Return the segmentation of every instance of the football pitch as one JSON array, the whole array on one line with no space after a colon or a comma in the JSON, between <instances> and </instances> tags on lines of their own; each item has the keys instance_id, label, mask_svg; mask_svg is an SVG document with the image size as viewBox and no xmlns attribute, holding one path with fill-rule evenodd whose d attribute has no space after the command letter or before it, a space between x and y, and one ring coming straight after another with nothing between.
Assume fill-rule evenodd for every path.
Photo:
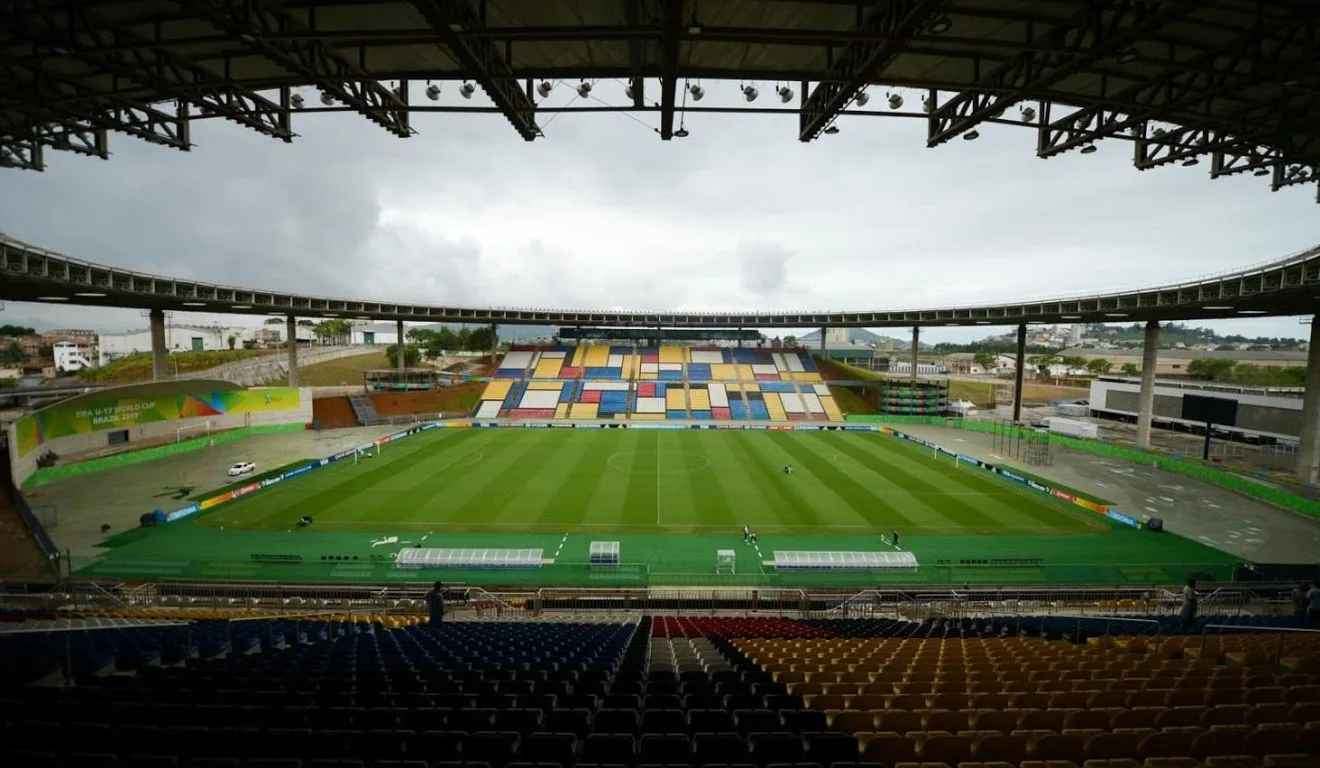
<instances>
[{"instance_id":1,"label":"football pitch","mask_svg":"<svg viewBox=\"0 0 1320 768\"><path fill-rule=\"evenodd\" d=\"M756 585L769 586L1002 583L1175 583L1192 574L1225 576L1233 557L1177 536L1151 534L1113 523L1102 516L888 435L869 432L594 429L438 429L383 446L378 457L344 460L181 521L122 534L107 541L106 555L79 574L131 578L232 578L295 581L421 581L437 579L509 586ZM895 551L887 539L893 529L921 564L917 573L778 573L768 564L774 550ZM415 546L456 548L541 548L547 563L537 570L397 569L392 558L401 548ZM587 554L591 541L619 541L621 568L590 569ZM716 549L736 550L736 575L715 574ZM743 542L744 524L759 534L755 546ZM295 525L303 515L314 519L309 527Z\"/></svg>"}]
</instances>

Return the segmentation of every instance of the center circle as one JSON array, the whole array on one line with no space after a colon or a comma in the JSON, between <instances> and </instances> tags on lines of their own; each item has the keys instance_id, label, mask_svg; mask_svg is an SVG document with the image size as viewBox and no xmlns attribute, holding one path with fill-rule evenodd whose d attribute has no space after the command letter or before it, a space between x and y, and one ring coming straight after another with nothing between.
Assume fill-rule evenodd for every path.
<instances>
[{"instance_id":1,"label":"center circle","mask_svg":"<svg viewBox=\"0 0 1320 768\"><path fill-rule=\"evenodd\" d=\"M616 452L607 457L606 464L612 469L632 474L663 475L674 475L691 473L709 468L711 463L709 457L704 454L693 451L680 450L665 452L666 458L679 454L699 458L699 465L692 467L687 467L674 460L665 461L665 467L651 466L637 466L636 459L637 451Z\"/></svg>"}]
</instances>

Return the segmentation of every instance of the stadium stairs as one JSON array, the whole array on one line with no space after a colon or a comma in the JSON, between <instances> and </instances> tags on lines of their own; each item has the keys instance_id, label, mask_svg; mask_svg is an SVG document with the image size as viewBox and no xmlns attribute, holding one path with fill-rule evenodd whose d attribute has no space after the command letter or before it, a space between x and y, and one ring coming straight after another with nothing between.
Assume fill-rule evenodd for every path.
<instances>
[{"instance_id":1,"label":"stadium stairs","mask_svg":"<svg viewBox=\"0 0 1320 768\"><path fill-rule=\"evenodd\" d=\"M556 768L608 766L719 766L847 768L924 765L951 768L1237 768L1313 766L1320 757L1320 635L1240 631L1290 625L1287 619L1247 619L1216 634L1064 635L1066 620L1048 617L938 621L662 616L633 623L453 622L434 628L369 621L350 623L288 619L194 622L185 627L126 624L93 631L0 633L5 688L0 691L1 743L7 766L171 766L175 768ZM78 685L66 688L24 685L42 670L57 667L70 647ZM1264 665L1259 655L1281 645L1284 658ZM1201 622L1230 623L1228 617L1208 617Z\"/></svg>"},{"instance_id":2,"label":"stadium stairs","mask_svg":"<svg viewBox=\"0 0 1320 768\"><path fill-rule=\"evenodd\" d=\"M365 395L353 395L348 398L349 402L358 421L361 425L368 426L379 422L380 418L376 411L371 399Z\"/></svg>"}]
</instances>

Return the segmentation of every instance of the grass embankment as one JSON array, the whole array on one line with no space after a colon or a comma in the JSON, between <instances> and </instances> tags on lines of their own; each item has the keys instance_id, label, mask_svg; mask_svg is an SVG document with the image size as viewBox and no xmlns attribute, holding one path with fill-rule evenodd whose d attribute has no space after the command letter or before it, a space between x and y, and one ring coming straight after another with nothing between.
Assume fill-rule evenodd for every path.
<instances>
[{"instance_id":1,"label":"grass embankment","mask_svg":"<svg viewBox=\"0 0 1320 768\"><path fill-rule=\"evenodd\" d=\"M77 376L84 382L102 384L128 384L153 380L153 362L151 353L138 353L120 359L98 368L80 371ZM168 372L172 375L202 371L225 364L272 354L275 350L253 350L237 349L196 352L181 352L170 354L167 361Z\"/></svg>"},{"instance_id":2,"label":"grass embankment","mask_svg":"<svg viewBox=\"0 0 1320 768\"><path fill-rule=\"evenodd\" d=\"M364 375L366 371L387 369L391 367L383 347L379 352L346 357L306 366L300 366L298 371L299 385L305 387L354 385L359 386L364 385ZM287 386L288 381L286 376L273 383L269 386Z\"/></svg>"},{"instance_id":3,"label":"grass embankment","mask_svg":"<svg viewBox=\"0 0 1320 768\"><path fill-rule=\"evenodd\" d=\"M450 412L467 412L476 406L487 384L477 382L470 382L437 390L437 411Z\"/></svg>"}]
</instances>

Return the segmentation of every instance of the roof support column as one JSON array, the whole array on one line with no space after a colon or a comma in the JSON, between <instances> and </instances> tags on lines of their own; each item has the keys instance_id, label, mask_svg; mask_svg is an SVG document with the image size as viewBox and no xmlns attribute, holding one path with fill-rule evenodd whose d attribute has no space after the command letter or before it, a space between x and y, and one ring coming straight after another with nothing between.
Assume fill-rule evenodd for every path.
<instances>
[{"instance_id":1,"label":"roof support column","mask_svg":"<svg viewBox=\"0 0 1320 768\"><path fill-rule=\"evenodd\" d=\"M151 343L153 367L153 381L162 381L168 379L168 354L164 311L160 309L152 309L149 313L149 332Z\"/></svg>"},{"instance_id":2,"label":"roof support column","mask_svg":"<svg viewBox=\"0 0 1320 768\"><path fill-rule=\"evenodd\" d=\"M286 317L286 342L288 349L288 372L287 376L288 386L293 387L299 387L298 370L297 341L297 325L295 316L290 315Z\"/></svg>"},{"instance_id":3,"label":"roof support column","mask_svg":"<svg viewBox=\"0 0 1320 768\"><path fill-rule=\"evenodd\" d=\"M400 386L404 383L406 367L406 347L404 333L404 324L402 320L396 320L396 365L400 379Z\"/></svg>"},{"instance_id":4,"label":"roof support column","mask_svg":"<svg viewBox=\"0 0 1320 768\"><path fill-rule=\"evenodd\" d=\"M917 379L917 372L919 357L919 350L920 326L913 326L912 333L911 360L911 381L914 386Z\"/></svg>"},{"instance_id":5,"label":"roof support column","mask_svg":"<svg viewBox=\"0 0 1320 768\"><path fill-rule=\"evenodd\" d=\"M1021 410L1023 394L1023 386L1026 363L1026 324L1019 324L1017 330L1016 354L1014 378L1014 391L1012 420L1015 424L1021 421Z\"/></svg>"},{"instance_id":6,"label":"roof support column","mask_svg":"<svg viewBox=\"0 0 1320 768\"><path fill-rule=\"evenodd\" d=\"M822 359L827 357L827 350L826 337L828 329L829 328L823 327L820 330L820 355Z\"/></svg>"},{"instance_id":7,"label":"roof support column","mask_svg":"<svg viewBox=\"0 0 1320 768\"><path fill-rule=\"evenodd\" d=\"M1297 481L1308 484L1314 484L1317 479L1317 472L1320 467L1320 324L1314 316L1311 323L1310 340L1308 351L1307 367L1296 473Z\"/></svg>"},{"instance_id":8,"label":"roof support column","mask_svg":"<svg viewBox=\"0 0 1320 768\"><path fill-rule=\"evenodd\" d=\"M1141 374L1141 385L1138 402L1138 413L1136 447L1141 450L1148 450L1150 446L1154 399L1154 384L1157 361L1160 321L1151 320L1146 323Z\"/></svg>"}]
</instances>

